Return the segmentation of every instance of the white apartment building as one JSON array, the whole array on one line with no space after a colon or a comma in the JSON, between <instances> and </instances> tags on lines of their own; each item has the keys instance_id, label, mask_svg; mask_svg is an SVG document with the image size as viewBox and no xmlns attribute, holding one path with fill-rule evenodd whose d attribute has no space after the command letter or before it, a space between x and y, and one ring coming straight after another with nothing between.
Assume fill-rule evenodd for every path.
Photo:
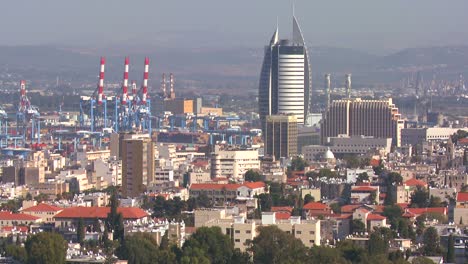
<instances>
[{"instance_id":1,"label":"white apartment building","mask_svg":"<svg viewBox=\"0 0 468 264\"><path fill-rule=\"evenodd\" d=\"M260 169L260 161L258 157L258 150L246 149L231 148L226 148L222 149L221 145L217 145L211 157L211 178L222 177L226 177L238 181L243 181L244 175L247 171L252 169L255 170Z\"/></svg>"}]
</instances>

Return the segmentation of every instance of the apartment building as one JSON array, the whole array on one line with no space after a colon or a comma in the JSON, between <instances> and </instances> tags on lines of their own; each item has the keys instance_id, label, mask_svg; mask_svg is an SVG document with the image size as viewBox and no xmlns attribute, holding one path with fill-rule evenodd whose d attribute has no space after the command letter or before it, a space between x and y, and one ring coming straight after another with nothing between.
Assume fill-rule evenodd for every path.
<instances>
[{"instance_id":1,"label":"apartment building","mask_svg":"<svg viewBox=\"0 0 468 264\"><path fill-rule=\"evenodd\" d=\"M220 145L216 145L214 151L211 156L211 178L226 177L235 181L243 181L245 173L249 170L256 170L260 169L260 161L258 157L258 150L248 149L243 149L235 147L228 147Z\"/></svg>"}]
</instances>

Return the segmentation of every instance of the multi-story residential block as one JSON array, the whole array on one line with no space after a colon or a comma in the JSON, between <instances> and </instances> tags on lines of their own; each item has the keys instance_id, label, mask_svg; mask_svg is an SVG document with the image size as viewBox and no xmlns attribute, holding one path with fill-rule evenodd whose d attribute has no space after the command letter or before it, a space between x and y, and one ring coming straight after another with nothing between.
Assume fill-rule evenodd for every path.
<instances>
[{"instance_id":1,"label":"multi-story residential block","mask_svg":"<svg viewBox=\"0 0 468 264\"><path fill-rule=\"evenodd\" d=\"M258 150L249 149L245 149L225 147L220 145L215 145L215 151L211 154L211 178L226 177L235 181L243 181L245 173L249 170L256 170L260 169L260 161L258 157Z\"/></svg>"},{"instance_id":2,"label":"multi-story residential block","mask_svg":"<svg viewBox=\"0 0 468 264\"><path fill-rule=\"evenodd\" d=\"M153 144L150 138L138 138L124 139L121 150L122 154L122 192L124 196L132 197L136 197L142 194L146 189L149 184L153 182L154 178L154 149Z\"/></svg>"}]
</instances>

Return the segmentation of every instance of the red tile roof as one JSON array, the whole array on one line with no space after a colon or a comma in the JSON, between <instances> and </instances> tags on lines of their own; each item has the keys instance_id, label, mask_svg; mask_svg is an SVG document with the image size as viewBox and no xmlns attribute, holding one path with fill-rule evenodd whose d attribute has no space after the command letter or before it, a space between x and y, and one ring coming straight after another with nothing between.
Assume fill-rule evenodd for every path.
<instances>
[{"instance_id":1,"label":"red tile roof","mask_svg":"<svg viewBox=\"0 0 468 264\"><path fill-rule=\"evenodd\" d=\"M22 212L57 212L63 210L63 208L48 204L44 203L40 203L40 204L30 207L27 208L22 210Z\"/></svg>"},{"instance_id":2,"label":"red tile roof","mask_svg":"<svg viewBox=\"0 0 468 264\"><path fill-rule=\"evenodd\" d=\"M354 185L351 190L351 192L357 191L362 192L376 191L377 189L377 187L365 186L358 186L354 187Z\"/></svg>"},{"instance_id":3,"label":"red tile roof","mask_svg":"<svg viewBox=\"0 0 468 264\"><path fill-rule=\"evenodd\" d=\"M275 218L279 220L285 220L290 219L291 215L290 213L280 212L276 212L275 214Z\"/></svg>"},{"instance_id":4,"label":"red tile roof","mask_svg":"<svg viewBox=\"0 0 468 264\"><path fill-rule=\"evenodd\" d=\"M445 207L433 207L431 208L407 208L406 211L415 215L420 215L426 213L438 213L442 214L447 215L447 208Z\"/></svg>"},{"instance_id":5,"label":"red tile roof","mask_svg":"<svg viewBox=\"0 0 468 264\"><path fill-rule=\"evenodd\" d=\"M57 214L54 218L97 218L102 219L106 218L110 211L110 207L84 207L80 206L78 207L74 207L66 208L61 212ZM133 207L119 207L117 210L118 213L122 213L123 219L141 219L149 215L143 210L139 208Z\"/></svg>"},{"instance_id":6,"label":"red tile roof","mask_svg":"<svg viewBox=\"0 0 468 264\"><path fill-rule=\"evenodd\" d=\"M462 138L464 139L459 139L458 142L458 144L464 145L468 145L468 138Z\"/></svg>"},{"instance_id":7,"label":"red tile roof","mask_svg":"<svg viewBox=\"0 0 468 264\"><path fill-rule=\"evenodd\" d=\"M352 213L358 208L362 206L363 205L345 205L341 207L341 212L344 213Z\"/></svg>"},{"instance_id":8,"label":"red tile roof","mask_svg":"<svg viewBox=\"0 0 468 264\"><path fill-rule=\"evenodd\" d=\"M372 167L378 167L380 164L380 160L376 159L371 159L370 164Z\"/></svg>"},{"instance_id":9,"label":"red tile roof","mask_svg":"<svg viewBox=\"0 0 468 264\"><path fill-rule=\"evenodd\" d=\"M401 207L403 209L404 209L408 208L409 204L410 203L397 203L397 205Z\"/></svg>"},{"instance_id":10,"label":"red tile roof","mask_svg":"<svg viewBox=\"0 0 468 264\"><path fill-rule=\"evenodd\" d=\"M468 192L459 192L457 195L457 202L464 202L468 201Z\"/></svg>"},{"instance_id":11,"label":"red tile roof","mask_svg":"<svg viewBox=\"0 0 468 264\"><path fill-rule=\"evenodd\" d=\"M28 214L18 213L14 213L7 211L1 211L0 214L0 220L13 221L35 221L41 218L34 216Z\"/></svg>"},{"instance_id":12,"label":"red tile roof","mask_svg":"<svg viewBox=\"0 0 468 264\"><path fill-rule=\"evenodd\" d=\"M191 190L221 190L224 188L227 190L236 190L243 185L239 184L219 184L203 183L199 184L193 183L195 184L191 184L189 188Z\"/></svg>"},{"instance_id":13,"label":"red tile roof","mask_svg":"<svg viewBox=\"0 0 468 264\"><path fill-rule=\"evenodd\" d=\"M404 181L404 185L409 186L427 186L427 183L421 180L415 179L416 178L412 178L410 179L405 182Z\"/></svg>"},{"instance_id":14,"label":"red tile roof","mask_svg":"<svg viewBox=\"0 0 468 264\"><path fill-rule=\"evenodd\" d=\"M386 219L386 217L376 214L368 214L367 217L366 221L367 220L371 220L369 221L376 220L382 220Z\"/></svg>"},{"instance_id":15,"label":"red tile roof","mask_svg":"<svg viewBox=\"0 0 468 264\"><path fill-rule=\"evenodd\" d=\"M383 213L383 211L385 207L384 205L375 205L373 206L374 210L373 212L378 213Z\"/></svg>"},{"instance_id":16,"label":"red tile roof","mask_svg":"<svg viewBox=\"0 0 468 264\"><path fill-rule=\"evenodd\" d=\"M329 209L328 205L322 203L316 202L310 202L306 204L303 207L304 210L325 210Z\"/></svg>"},{"instance_id":17,"label":"red tile roof","mask_svg":"<svg viewBox=\"0 0 468 264\"><path fill-rule=\"evenodd\" d=\"M243 185L251 189L263 188L265 187L265 183L263 182L245 182Z\"/></svg>"},{"instance_id":18,"label":"red tile roof","mask_svg":"<svg viewBox=\"0 0 468 264\"><path fill-rule=\"evenodd\" d=\"M337 219L350 219L352 218L352 214L334 214L329 216L332 218Z\"/></svg>"},{"instance_id":19,"label":"red tile roof","mask_svg":"<svg viewBox=\"0 0 468 264\"><path fill-rule=\"evenodd\" d=\"M274 212L287 212L292 213L293 209L293 207L285 206L273 206L272 208L271 206L271 211Z\"/></svg>"}]
</instances>

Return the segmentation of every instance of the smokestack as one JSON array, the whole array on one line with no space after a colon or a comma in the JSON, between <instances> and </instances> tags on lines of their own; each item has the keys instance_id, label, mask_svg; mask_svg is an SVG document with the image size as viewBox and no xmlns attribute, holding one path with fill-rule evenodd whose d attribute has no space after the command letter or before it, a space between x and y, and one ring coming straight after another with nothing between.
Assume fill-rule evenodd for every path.
<instances>
[{"instance_id":1,"label":"smokestack","mask_svg":"<svg viewBox=\"0 0 468 264\"><path fill-rule=\"evenodd\" d=\"M100 62L100 71L98 87L98 99L97 101L98 105L102 105L103 96L104 82L105 61L105 57L101 57Z\"/></svg>"},{"instance_id":2,"label":"smokestack","mask_svg":"<svg viewBox=\"0 0 468 264\"><path fill-rule=\"evenodd\" d=\"M122 94L121 103L122 105L126 105L127 104L128 92L128 81L129 63L129 58L125 56L124 73L123 79Z\"/></svg>"},{"instance_id":3,"label":"smokestack","mask_svg":"<svg viewBox=\"0 0 468 264\"><path fill-rule=\"evenodd\" d=\"M330 102L331 88L331 74L325 74L325 90L327 98L326 107L328 109L330 105L331 101Z\"/></svg>"},{"instance_id":4,"label":"smokestack","mask_svg":"<svg viewBox=\"0 0 468 264\"><path fill-rule=\"evenodd\" d=\"M171 72L170 75L170 97L171 99L175 99L174 84L174 76Z\"/></svg>"},{"instance_id":5,"label":"smokestack","mask_svg":"<svg viewBox=\"0 0 468 264\"><path fill-rule=\"evenodd\" d=\"M350 98L351 94L351 74L346 74L345 76L345 80L346 94L347 98Z\"/></svg>"},{"instance_id":6,"label":"smokestack","mask_svg":"<svg viewBox=\"0 0 468 264\"><path fill-rule=\"evenodd\" d=\"M161 87L163 94L163 98L166 98L167 97L166 86L166 76L164 72L162 75L162 78Z\"/></svg>"},{"instance_id":7,"label":"smokestack","mask_svg":"<svg viewBox=\"0 0 468 264\"><path fill-rule=\"evenodd\" d=\"M146 104L147 98L148 79L149 65L149 58L147 57L145 57L144 68L144 74L142 88L142 104Z\"/></svg>"}]
</instances>

